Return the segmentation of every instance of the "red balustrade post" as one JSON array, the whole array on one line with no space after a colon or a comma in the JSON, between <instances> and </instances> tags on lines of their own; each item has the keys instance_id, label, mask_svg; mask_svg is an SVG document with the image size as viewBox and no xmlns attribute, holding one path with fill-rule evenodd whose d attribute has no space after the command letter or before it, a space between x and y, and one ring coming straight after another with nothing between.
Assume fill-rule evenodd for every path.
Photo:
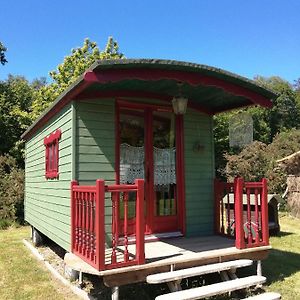
<instances>
[{"instance_id":1,"label":"red balustrade post","mask_svg":"<svg viewBox=\"0 0 300 300\"><path fill-rule=\"evenodd\" d=\"M251 246L253 242L252 227L251 210L251 188L246 188L247 204L247 220L245 224L246 224L247 232L247 244Z\"/></svg>"},{"instance_id":2,"label":"red balustrade post","mask_svg":"<svg viewBox=\"0 0 300 300\"><path fill-rule=\"evenodd\" d=\"M105 268L105 210L105 184L104 180L102 180L98 179L97 181L96 179L96 196L95 215L95 224L96 246L96 263L98 270L104 270Z\"/></svg>"},{"instance_id":3,"label":"red balustrade post","mask_svg":"<svg viewBox=\"0 0 300 300\"><path fill-rule=\"evenodd\" d=\"M76 180L72 180L71 183L70 187L71 193L71 251L73 252L74 248L75 249L76 231L77 222L76 207L76 200L74 195L73 188L76 185L78 185L78 183Z\"/></svg>"},{"instance_id":4,"label":"red balustrade post","mask_svg":"<svg viewBox=\"0 0 300 300\"><path fill-rule=\"evenodd\" d=\"M259 244L260 240L259 227L259 211L258 196L258 192L259 194L258 188L255 188L254 194L255 198L255 243L258 244Z\"/></svg>"},{"instance_id":5,"label":"red balustrade post","mask_svg":"<svg viewBox=\"0 0 300 300\"><path fill-rule=\"evenodd\" d=\"M265 245L269 245L269 233L268 214L268 201L267 196L268 198L267 180L268 179L264 178L262 180L262 185L261 204L261 210L262 222L261 226L262 234L262 240Z\"/></svg>"},{"instance_id":6,"label":"red balustrade post","mask_svg":"<svg viewBox=\"0 0 300 300\"><path fill-rule=\"evenodd\" d=\"M243 186L244 184L243 179L238 177L239 178L235 178L234 185L234 201L235 219L235 223L236 239L235 244L236 248L240 249L244 249L245 247L244 231L243 226Z\"/></svg>"},{"instance_id":7,"label":"red balustrade post","mask_svg":"<svg viewBox=\"0 0 300 300\"><path fill-rule=\"evenodd\" d=\"M128 243L128 203L129 197L128 192L124 192L123 194L124 212L124 261L127 262L128 262L129 258Z\"/></svg>"},{"instance_id":8,"label":"red balustrade post","mask_svg":"<svg viewBox=\"0 0 300 300\"><path fill-rule=\"evenodd\" d=\"M140 264L144 264L145 262L145 246L144 235L145 231L144 218L144 180L142 179L136 179L135 181L135 185L137 185L137 189L136 210L136 259L139 265Z\"/></svg>"},{"instance_id":9,"label":"red balustrade post","mask_svg":"<svg viewBox=\"0 0 300 300\"><path fill-rule=\"evenodd\" d=\"M215 217L214 228L215 234L220 234L220 198L221 194L220 189L220 182L216 177L214 180L214 211Z\"/></svg>"},{"instance_id":10,"label":"red balustrade post","mask_svg":"<svg viewBox=\"0 0 300 300\"><path fill-rule=\"evenodd\" d=\"M119 197L118 197L116 192L111 192L112 208L112 242L111 240L112 244L111 263L116 265L117 261L117 255L116 251L117 245L117 239L116 234L119 220L117 217L117 209L118 207L117 202L119 202Z\"/></svg>"}]
</instances>

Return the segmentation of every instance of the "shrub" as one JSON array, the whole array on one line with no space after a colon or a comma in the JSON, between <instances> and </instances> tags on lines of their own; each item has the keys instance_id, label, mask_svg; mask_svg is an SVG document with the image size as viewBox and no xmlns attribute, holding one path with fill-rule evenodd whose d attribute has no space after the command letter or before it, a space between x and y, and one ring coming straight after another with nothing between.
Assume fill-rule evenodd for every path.
<instances>
[{"instance_id":1,"label":"shrub","mask_svg":"<svg viewBox=\"0 0 300 300\"><path fill-rule=\"evenodd\" d=\"M17 164L15 159L7 155L3 155L5 156L0 156L0 220L2 224L7 224L11 222L17 221L22 223L24 218L23 200L24 198L24 171L18 168Z\"/></svg>"},{"instance_id":2,"label":"shrub","mask_svg":"<svg viewBox=\"0 0 300 300\"><path fill-rule=\"evenodd\" d=\"M300 150L300 130L291 129L290 131L281 133L276 135L272 143L268 145L256 141L246 146L239 154L233 155L226 154L227 163L225 171L228 180L232 181L234 177L239 176L244 177L245 180L250 181L258 181L265 177L268 179L268 188L270 193L276 193L281 194L285 191L286 185L287 174L283 169L279 168L276 160L280 159L293 153Z\"/></svg>"},{"instance_id":3,"label":"shrub","mask_svg":"<svg viewBox=\"0 0 300 300\"><path fill-rule=\"evenodd\" d=\"M0 230L6 229L12 225L13 223L12 221L4 219L0 219Z\"/></svg>"}]
</instances>

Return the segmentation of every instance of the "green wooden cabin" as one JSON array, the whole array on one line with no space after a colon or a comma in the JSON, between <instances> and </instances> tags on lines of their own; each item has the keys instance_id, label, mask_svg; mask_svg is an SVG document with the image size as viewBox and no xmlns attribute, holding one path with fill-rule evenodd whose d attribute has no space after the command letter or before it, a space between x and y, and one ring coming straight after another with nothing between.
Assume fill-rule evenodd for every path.
<instances>
[{"instance_id":1,"label":"green wooden cabin","mask_svg":"<svg viewBox=\"0 0 300 300\"><path fill-rule=\"evenodd\" d=\"M256 105L269 108L274 94L250 80L217 68L191 63L167 60L143 59L125 59L119 60L97 61L67 89L55 101L22 136L26 143L25 218L30 225L68 251L72 251L71 216L71 182L76 181L79 186L95 186L97 178L104 180L106 185L126 185L133 184L136 178L144 179L144 208L143 233L147 236L180 236L189 237L213 235L215 221L214 198L214 166L213 115L232 109ZM106 194L104 215L106 247L111 244L113 211L111 198ZM127 214L126 235L130 236L135 234L135 198L129 195ZM122 219L125 213L120 199L117 218ZM119 229L119 235L124 234L123 224Z\"/></svg>"}]
</instances>

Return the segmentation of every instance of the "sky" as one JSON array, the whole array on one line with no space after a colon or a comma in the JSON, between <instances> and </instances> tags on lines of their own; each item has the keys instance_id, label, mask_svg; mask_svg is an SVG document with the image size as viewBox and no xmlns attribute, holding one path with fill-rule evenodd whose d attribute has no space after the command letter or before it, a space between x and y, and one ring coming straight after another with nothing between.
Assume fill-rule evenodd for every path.
<instances>
[{"instance_id":1,"label":"sky","mask_svg":"<svg viewBox=\"0 0 300 300\"><path fill-rule=\"evenodd\" d=\"M267 77L277 75L292 83L300 77L300 0L294 0L188 0L115 0L111 1L95 0L26 0L2 1L0 7L0 41L8 48L6 55L8 62L5 66L0 66L0 80L5 80L9 74L25 76L29 81L43 76L48 77L49 71L54 70L63 60L64 56L69 55L72 48L80 47L87 36L103 50L109 36L113 36L118 42L121 51L128 58L159 58L193 62L221 68L249 78L259 75Z\"/></svg>"}]
</instances>

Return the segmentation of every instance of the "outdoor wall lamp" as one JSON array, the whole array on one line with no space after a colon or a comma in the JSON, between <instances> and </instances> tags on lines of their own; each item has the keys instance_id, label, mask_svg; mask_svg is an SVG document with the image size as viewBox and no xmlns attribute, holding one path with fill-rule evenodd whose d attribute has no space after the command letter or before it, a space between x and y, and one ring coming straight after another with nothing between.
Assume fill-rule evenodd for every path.
<instances>
[{"instance_id":1,"label":"outdoor wall lamp","mask_svg":"<svg viewBox=\"0 0 300 300\"><path fill-rule=\"evenodd\" d=\"M173 110L176 115L182 115L186 113L186 111L188 99L182 96L181 87L182 89L182 82L179 82L177 83L178 87L178 96L174 97L173 96L172 102Z\"/></svg>"},{"instance_id":2,"label":"outdoor wall lamp","mask_svg":"<svg viewBox=\"0 0 300 300\"><path fill-rule=\"evenodd\" d=\"M177 115L182 115L186 113L186 111L188 99L183 97L174 97L172 100L172 104L174 113Z\"/></svg>"}]
</instances>

